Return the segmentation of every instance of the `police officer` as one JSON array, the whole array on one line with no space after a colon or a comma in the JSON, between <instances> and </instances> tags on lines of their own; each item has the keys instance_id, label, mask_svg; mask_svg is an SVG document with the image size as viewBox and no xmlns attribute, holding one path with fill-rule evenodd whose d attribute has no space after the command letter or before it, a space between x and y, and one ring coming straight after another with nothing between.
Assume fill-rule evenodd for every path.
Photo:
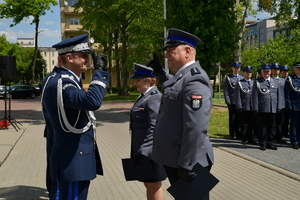
<instances>
[{"instance_id":1,"label":"police officer","mask_svg":"<svg viewBox=\"0 0 300 200\"><path fill-rule=\"evenodd\" d=\"M135 85L137 88L137 90L142 93L132 107L130 113L130 129L132 134L131 143L131 158L134 158L136 164L140 165L146 157L151 158L153 139L153 130L155 125L160 103L161 95L156 86L155 87L156 80L152 74L152 68L145 66L140 64L134 63L134 74L129 78L135 79ZM163 200L164 198L162 186L162 181L166 179L166 175L163 166L154 162L153 160L150 160L151 164L152 165L148 167L153 167L154 175L152 179L146 180L138 180L145 183L144 184L146 188L147 200Z\"/></svg>"},{"instance_id":2,"label":"police officer","mask_svg":"<svg viewBox=\"0 0 300 200\"><path fill-rule=\"evenodd\" d=\"M84 91L80 76L82 72L86 71L89 61L89 55L91 52L88 45L88 34L78 36L68 39L54 45L59 54L59 60L61 60L63 66L59 68L57 75L50 79L44 87L43 100L43 109L47 112L51 124L47 124L49 120L45 121L47 126L53 126L53 141L50 158L50 172L51 178L54 184L51 188L50 199L55 200L75 199L82 200L87 199L88 190L91 180L95 178L97 174L103 174L101 162L95 138L96 123L93 111L98 109L101 106L107 83L108 85L109 75L104 66L105 58L103 54L97 55L94 51L92 55L94 61L95 71L90 84L88 91Z\"/></svg>"},{"instance_id":3,"label":"police officer","mask_svg":"<svg viewBox=\"0 0 300 200\"><path fill-rule=\"evenodd\" d=\"M254 119L252 107L251 102L251 95L253 84L253 80L251 80L252 74L252 66L247 66L242 69L244 78L237 82L235 89L235 95L234 93L236 109L239 115L239 119L241 128L241 143L244 144L247 142L251 144L257 144L257 143L253 138L253 131Z\"/></svg>"},{"instance_id":4,"label":"police officer","mask_svg":"<svg viewBox=\"0 0 300 200\"><path fill-rule=\"evenodd\" d=\"M47 126L46 124L44 131L44 136L46 139L46 153L47 157L46 175L46 186L48 193L48 195L50 195L51 189L52 183L53 185L50 175L50 155L52 147L53 141L53 132L54 134L53 126ZM48 75L44 79L40 88L41 94L41 103L43 106L43 99L44 101L43 95L44 91L44 87L47 82L56 75L59 69L62 65L61 62L58 62L58 63ZM50 117L46 110L42 108L44 117L47 125L51 124Z\"/></svg>"},{"instance_id":5,"label":"police officer","mask_svg":"<svg viewBox=\"0 0 300 200\"><path fill-rule=\"evenodd\" d=\"M282 104L280 96L283 95L281 92L279 83L275 79L270 77L270 72L271 68L270 64L263 64L261 67L262 78L260 78L254 81L252 93L252 103L254 112L258 115L258 136L260 148L262 150L266 150L266 148L276 150L278 149L273 145L273 141L275 121L275 115L277 111L282 109Z\"/></svg>"},{"instance_id":6,"label":"police officer","mask_svg":"<svg viewBox=\"0 0 300 200\"><path fill-rule=\"evenodd\" d=\"M290 140L293 149L297 149L298 150L300 146L300 100L299 102L300 96L300 62L298 62L293 65L294 67L294 71L295 75L290 76L289 75L285 84L285 90L286 108L288 108L291 114L290 117L290 132L289 137L290 135Z\"/></svg>"},{"instance_id":7,"label":"police officer","mask_svg":"<svg viewBox=\"0 0 300 200\"><path fill-rule=\"evenodd\" d=\"M286 138L290 137L289 136L289 130L288 130L290 115L289 110L286 106L284 109L283 119L284 117L282 127L282 136L284 136ZM287 65L285 65L280 68L280 72L281 78L283 78L285 80L284 83L285 85L289 72L289 66Z\"/></svg>"},{"instance_id":8,"label":"police officer","mask_svg":"<svg viewBox=\"0 0 300 200\"><path fill-rule=\"evenodd\" d=\"M282 139L283 135L282 134L282 126L284 118L284 110L285 105L284 101L284 95L282 95L278 98L281 98L281 102L283 103L282 107L283 109L282 109L276 113L275 118L276 125L274 127L275 138L274 138L277 143L285 143L287 142ZM280 87L278 88L280 89L282 94L284 94L284 87L285 79L280 77L279 76L281 67L279 63L273 63L271 67L271 77L278 81Z\"/></svg>"},{"instance_id":9,"label":"police officer","mask_svg":"<svg viewBox=\"0 0 300 200\"><path fill-rule=\"evenodd\" d=\"M232 68L231 68L233 73L226 76L224 84L224 93L225 103L227 104L229 116L229 131L231 139L240 139L239 122L238 115L234 99L234 93L237 82L243 78L243 76L239 74L241 63L236 61L232 64Z\"/></svg>"},{"instance_id":10,"label":"police officer","mask_svg":"<svg viewBox=\"0 0 300 200\"><path fill-rule=\"evenodd\" d=\"M163 165L171 184L173 184L179 179L189 182L195 178L196 174L191 171L194 165L198 163L210 171L214 159L212 145L210 142L208 134L208 127L210 112L212 105L212 89L209 78L206 73L200 66L199 62L195 61L196 55L196 47L200 42L199 38L187 32L177 29L170 28L168 32L167 42L163 48L166 52L165 56L168 61L168 68L176 75L167 74L162 68L155 53L154 58L149 64L153 69L155 74L162 86L162 94L161 104L154 131L152 157L154 161ZM205 199L209 198L208 194Z\"/></svg>"}]
</instances>

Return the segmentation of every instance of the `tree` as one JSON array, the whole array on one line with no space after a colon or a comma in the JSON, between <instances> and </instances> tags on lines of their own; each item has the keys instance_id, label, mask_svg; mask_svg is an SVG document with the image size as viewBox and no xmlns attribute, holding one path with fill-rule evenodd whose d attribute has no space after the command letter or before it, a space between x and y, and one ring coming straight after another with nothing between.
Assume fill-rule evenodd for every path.
<instances>
[{"instance_id":1,"label":"tree","mask_svg":"<svg viewBox=\"0 0 300 200\"><path fill-rule=\"evenodd\" d=\"M267 43L263 44L260 48L250 47L247 48L242 51L242 65L246 66L247 65L251 65L255 71L263 64L267 63L271 64L275 63L279 63L282 65L287 65L292 66L294 63L299 61L300 53L300 45L299 43L300 37L297 36L300 35L298 30L293 30L291 33L292 38L287 37L283 34L279 35L275 38L270 39Z\"/></svg>"},{"instance_id":2,"label":"tree","mask_svg":"<svg viewBox=\"0 0 300 200\"><path fill-rule=\"evenodd\" d=\"M16 58L16 77L12 78L11 81L17 82L21 81L24 83L29 84L31 79L32 70L31 65L32 67L32 57L34 56L34 52L35 52L34 48L26 48L18 45L18 43L10 43L6 40L6 36L2 35L1 37L0 35L0 56L11 55L15 56ZM41 55L40 51L39 50L37 56L36 69L35 67L36 73L40 74L45 66L45 61Z\"/></svg>"},{"instance_id":3,"label":"tree","mask_svg":"<svg viewBox=\"0 0 300 200\"><path fill-rule=\"evenodd\" d=\"M262 10L270 13L276 21L276 26L279 27L287 27L291 29L299 28L300 20L300 0L259 0L259 10Z\"/></svg>"},{"instance_id":4,"label":"tree","mask_svg":"<svg viewBox=\"0 0 300 200\"><path fill-rule=\"evenodd\" d=\"M3 0L7 3L4 3L0 4L0 18L13 18L13 24L10 25L11 27L16 25L20 23L23 19L23 18L27 18L31 16L33 17L33 20L31 24L35 24L35 48L34 55L32 58L32 71L31 82L32 86L34 84L35 74L35 68L38 50L37 48L38 44L38 35L39 31L38 31L40 19L41 16L45 15L47 10L50 10L52 4L53 6L57 5L57 1L55 0Z\"/></svg>"},{"instance_id":5,"label":"tree","mask_svg":"<svg viewBox=\"0 0 300 200\"><path fill-rule=\"evenodd\" d=\"M90 30L91 36L97 39L96 41L101 43L104 51L111 52L114 59L117 71L118 95L128 95L127 77L128 71L128 59L133 58L129 61L140 62L149 59L154 49L159 45L155 45L155 41L158 41L158 35L163 33L163 5L161 0L135 1L137 0L118 0L114 1L108 0L91 1L87 0L78 0L78 3L74 4L75 11L80 12L82 20L81 21L84 30ZM119 60L121 64L123 81L123 88L121 91L120 82L120 77L118 72L119 68ZM121 51L118 50L120 46Z\"/></svg>"},{"instance_id":6,"label":"tree","mask_svg":"<svg viewBox=\"0 0 300 200\"><path fill-rule=\"evenodd\" d=\"M199 59L202 66L210 75L215 71L215 64L221 61L225 61L233 58L234 52L237 48L237 42L239 38L236 37L238 28L236 21L236 14L234 11L235 0L225 0L221 3L217 0L206 0L202 1L194 0L183 0L179 1L175 0L169 0L167 6L167 18L166 25L170 28L178 28L197 35L202 40L197 50L197 58Z\"/></svg>"}]
</instances>

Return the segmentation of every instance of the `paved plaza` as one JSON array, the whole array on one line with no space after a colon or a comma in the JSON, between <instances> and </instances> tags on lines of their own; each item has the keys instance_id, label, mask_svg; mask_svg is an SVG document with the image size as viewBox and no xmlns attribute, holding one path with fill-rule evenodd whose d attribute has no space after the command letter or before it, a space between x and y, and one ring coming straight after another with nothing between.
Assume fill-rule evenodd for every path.
<instances>
[{"instance_id":1,"label":"paved plaza","mask_svg":"<svg viewBox=\"0 0 300 200\"><path fill-rule=\"evenodd\" d=\"M212 139L214 147L215 161L211 173L220 181L210 193L213 200L300 200L300 175L297 170L298 167L300 151L297 151L287 146L280 147L277 152L272 150L260 151L257 146L243 146L236 141L221 139ZM36 104L36 108L28 107L27 111L29 115L31 110L33 110L28 121L22 120L20 128L18 131L10 125L8 129L0 130L0 200L31 200L48 199L45 184L45 174L46 162L45 139L43 136L44 128L44 122L40 106ZM123 113L130 110L129 109L133 102L121 103L104 103L102 106L95 114L97 118L97 140L104 170L104 176L99 176L91 182L88 199L93 200L141 200L146 199L145 188L142 183L135 181L126 182L123 173L121 159L129 157L130 151L129 116ZM169 200L173 199L166 190L170 185L166 179L163 185L165 192L165 199ZM276 153L282 155L277 157ZM286 160L281 160L283 156Z\"/></svg>"}]
</instances>

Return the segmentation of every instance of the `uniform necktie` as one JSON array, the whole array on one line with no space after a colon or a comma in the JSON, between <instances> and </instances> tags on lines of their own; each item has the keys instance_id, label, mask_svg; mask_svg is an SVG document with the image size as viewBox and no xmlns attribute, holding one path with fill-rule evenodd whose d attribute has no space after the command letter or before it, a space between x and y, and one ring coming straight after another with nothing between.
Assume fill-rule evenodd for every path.
<instances>
[{"instance_id":1,"label":"uniform necktie","mask_svg":"<svg viewBox=\"0 0 300 200\"><path fill-rule=\"evenodd\" d=\"M271 81L267 80L268 85L270 86L270 82Z\"/></svg>"},{"instance_id":2,"label":"uniform necktie","mask_svg":"<svg viewBox=\"0 0 300 200\"><path fill-rule=\"evenodd\" d=\"M145 94L141 93L136 102L138 102L144 95Z\"/></svg>"}]
</instances>

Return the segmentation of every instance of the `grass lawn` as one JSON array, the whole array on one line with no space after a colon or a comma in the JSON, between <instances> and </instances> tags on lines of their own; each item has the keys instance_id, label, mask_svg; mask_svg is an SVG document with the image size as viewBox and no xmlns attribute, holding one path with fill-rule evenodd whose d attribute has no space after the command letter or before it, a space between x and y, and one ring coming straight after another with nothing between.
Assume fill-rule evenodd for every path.
<instances>
[{"instance_id":1,"label":"grass lawn","mask_svg":"<svg viewBox=\"0 0 300 200\"><path fill-rule=\"evenodd\" d=\"M210 122L209 121L208 133L210 136L211 137L216 137L220 138L229 137L228 118L228 110L227 108L213 107L211 111Z\"/></svg>"}]
</instances>

